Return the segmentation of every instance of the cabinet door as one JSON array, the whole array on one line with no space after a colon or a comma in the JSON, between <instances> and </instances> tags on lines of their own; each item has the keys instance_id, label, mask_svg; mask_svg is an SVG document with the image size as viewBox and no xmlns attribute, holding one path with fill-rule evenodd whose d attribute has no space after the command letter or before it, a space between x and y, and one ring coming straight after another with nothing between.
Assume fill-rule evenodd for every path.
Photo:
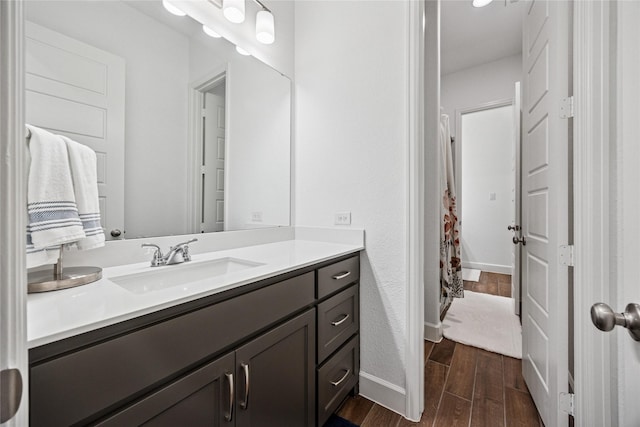
<instances>
[{"instance_id":1,"label":"cabinet door","mask_svg":"<svg viewBox=\"0 0 640 427\"><path fill-rule=\"evenodd\" d=\"M251 341L236 351L237 401L238 407L236 425L240 427L285 426L301 427L314 425L315 411L315 371L314 367L315 347L315 309L312 309Z\"/></svg>"},{"instance_id":2,"label":"cabinet door","mask_svg":"<svg viewBox=\"0 0 640 427\"><path fill-rule=\"evenodd\" d=\"M167 386L155 393L98 424L100 426L111 426L140 425L157 427L164 426L170 427L181 426L188 426L192 427L205 426L209 427L213 426L230 427L235 425L234 386L234 353L230 353Z\"/></svg>"}]
</instances>

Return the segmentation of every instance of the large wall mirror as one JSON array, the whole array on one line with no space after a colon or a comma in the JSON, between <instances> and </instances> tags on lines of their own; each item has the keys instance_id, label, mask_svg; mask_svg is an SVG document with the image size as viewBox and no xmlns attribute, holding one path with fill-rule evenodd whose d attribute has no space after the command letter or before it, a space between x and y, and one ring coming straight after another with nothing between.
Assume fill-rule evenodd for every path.
<instances>
[{"instance_id":1,"label":"large wall mirror","mask_svg":"<svg viewBox=\"0 0 640 427\"><path fill-rule=\"evenodd\" d=\"M196 21L168 16L160 1L32 1L26 2L26 119L28 123L68 137L93 148L98 155L98 178L102 220L107 238L131 238L283 226L290 226L291 80L252 56L241 56L230 42L206 36Z\"/></svg>"}]
</instances>

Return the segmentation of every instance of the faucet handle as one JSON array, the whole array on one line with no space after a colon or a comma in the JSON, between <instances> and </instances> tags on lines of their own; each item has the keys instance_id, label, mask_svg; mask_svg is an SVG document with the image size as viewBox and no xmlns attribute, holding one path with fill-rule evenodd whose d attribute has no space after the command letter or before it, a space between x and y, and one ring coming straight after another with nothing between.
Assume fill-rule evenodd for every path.
<instances>
[{"instance_id":1,"label":"faucet handle","mask_svg":"<svg viewBox=\"0 0 640 427\"><path fill-rule=\"evenodd\" d=\"M179 248L182 248L182 255L184 262L191 261L191 257L189 252L189 248L188 244L198 241L198 239L197 238L193 238L187 241L176 245L171 248L171 250Z\"/></svg>"},{"instance_id":2,"label":"faucet handle","mask_svg":"<svg viewBox=\"0 0 640 427\"><path fill-rule=\"evenodd\" d=\"M143 247L151 247L156 248L151 263L151 267L156 266L163 265L164 263L163 255L161 249L158 245L149 243L145 243L140 246Z\"/></svg>"},{"instance_id":3,"label":"faucet handle","mask_svg":"<svg viewBox=\"0 0 640 427\"><path fill-rule=\"evenodd\" d=\"M171 249L179 248L179 247L188 245L189 244L198 241L198 239L197 238L193 238L189 240L188 241L177 244L171 247Z\"/></svg>"}]
</instances>

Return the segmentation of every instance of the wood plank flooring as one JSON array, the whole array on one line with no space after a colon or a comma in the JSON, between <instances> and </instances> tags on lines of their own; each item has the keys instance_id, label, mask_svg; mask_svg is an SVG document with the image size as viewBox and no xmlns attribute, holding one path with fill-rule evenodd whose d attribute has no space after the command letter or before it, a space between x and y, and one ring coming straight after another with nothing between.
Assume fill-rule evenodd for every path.
<instances>
[{"instance_id":1,"label":"wood plank flooring","mask_svg":"<svg viewBox=\"0 0 640 427\"><path fill-rule=\"evenodd\" d=\"M522 367L520 360L443 339L440 343L425 342L425 409L420 421L416 423L407 420L391 411L360 396L348 398L337 413L342 417L361 427L449 427L460 426L483 427L543 427L542 423L521 375ZM492 273L481 272L480 282L465 282L465 289L502 296L510 296L510 276Z\"/></svg>"}]
</instances>

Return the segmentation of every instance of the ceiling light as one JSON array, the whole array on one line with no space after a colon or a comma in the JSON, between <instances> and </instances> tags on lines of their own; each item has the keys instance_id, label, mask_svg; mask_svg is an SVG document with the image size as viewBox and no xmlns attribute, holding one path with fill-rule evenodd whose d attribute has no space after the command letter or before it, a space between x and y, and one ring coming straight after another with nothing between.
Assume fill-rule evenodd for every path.
<instances>
[{"instance_id":1,"label":"ceiling light","mask_svg":"<svg viewBox=\"0 0 640 427\"><path fill-rule=\"evenodd\" d=\"M242 23L245 18L245 0L223 0L223 14L230 22L235 23Z\"/></svg>"},{"instance_id":2,"label":"ceiling light","mask_svg":"<svg viewBox=\"0 0 640 427\"><path fill-rule=\"evenodd\" d=\"M172 14L178 16L184 16L187 14L167 0L163 0L162 3L165 9Z\"/></svg>"},{"instance_id":3,"label":"ceiling light","mask_svg":"<svg viewBox=\"0 0 640 427\"><path fill-rule=\"evenodd\" d=\"M222 36L220 34L213 30L209 27L205 25L203 25L202 28L205 34L206 34L211 37L216 38L221 38Z\"/></svg>"},{"instance_id":4,"label":"ceiling light","mask_svg":"<svg viewBox=\"0 0 640 427\"><path fill-rule=\"evenodd\" d=\"M473 0L472 3L472 5L477 8L478 8L486 6L492 2L494 0Z\"/></svg>"},{"instance_id":5,"label":"ceiling light","mask_svg":"<svg viewBox=\"0 0 640 427\"><path fill-rule=\"evenodd\" d=\"M274 26L274 17L272 13L267 9L263 9L258 12L256 18L256 37L258 41L264 44L271 44L275 41Z\"/></svg>"},{"instance_id":6,"label":"ceiling light","mask_svg":"<svg viewBox=\"0 0 640 427\"><path fill-rule=\"evenodd\" d=\"M242 48L238 46L235 47L237 48L235 48L238 53L245 56L249 56L251 54Z\"/></svg>"}]
</instances>

